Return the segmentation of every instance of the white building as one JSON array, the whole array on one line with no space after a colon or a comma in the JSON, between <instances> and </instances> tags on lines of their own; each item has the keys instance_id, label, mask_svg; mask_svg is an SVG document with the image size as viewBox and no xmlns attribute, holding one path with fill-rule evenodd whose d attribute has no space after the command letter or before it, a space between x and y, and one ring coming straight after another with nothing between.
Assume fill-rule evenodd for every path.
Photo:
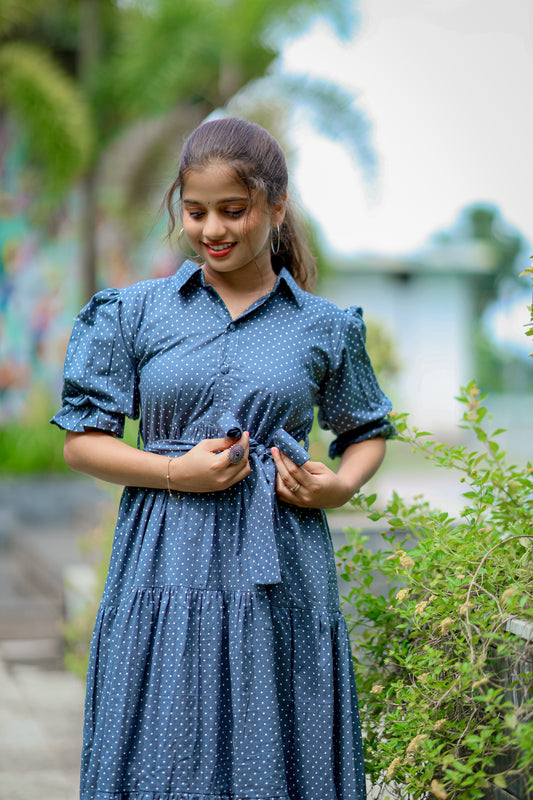
<instances>
[{"instance_id":1,"label":"white building","mask_svg":"<svg viewBox=\"0 0 533 800\"><path fill-rule=\"evenodd\" d=\"M401 364L401 370L393 387L385 386L398 410L409 412L412 424L441 436L457 438L457 423L463 409L455 399L461 387L474 377L473 346L476 283L478 276L492 272L494 268L494 252L488 244L478 239L434 245L430 249L413 256L391 257L375 255L362 255L337 264L338 271L321 285L321 292L342 307L357 305L363 306L365 319L380 321L394 338Z\"/></svg>"}]
</instances>

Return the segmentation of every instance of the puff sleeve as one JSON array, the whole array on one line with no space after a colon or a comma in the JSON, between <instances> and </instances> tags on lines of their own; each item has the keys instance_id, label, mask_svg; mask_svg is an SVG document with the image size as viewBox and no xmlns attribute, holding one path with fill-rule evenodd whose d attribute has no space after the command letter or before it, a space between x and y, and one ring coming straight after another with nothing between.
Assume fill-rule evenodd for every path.
<instances>
[{"instance_id":1,"label":"puff sleeve","mask_svg":"<svg viewBox=\"0 0 533 800\"><path fill-rule=\"evenodd\" d=\"M70 338L65 361L62 397L63 407L50 421L59 427L81 433L87 428L96 428L123 436L125 416L137 418L139 413L139 402L136 370L131 345L124 334L122 322L122 304L120 293L112 288L97 293L78 315Z\"/></svg>"},{"instance_id":2,"label":"puff sleeve","mask_svg":"<svg viewBox=\"0 0 533 800\"><path fill-rule=\"evenodd\" d=\"M395 434L395 430L387 415L392 409L392 404L382 391L378 383L365 347L366 328L362 318L362 310L357 307L351 307L344 312L338 341L331 356L330 367L326 380L321 389L318 404L318 420L321 427L333 431L337 437L330 445L329 453L331 458L339 457L349 445L377 436L387 438Z\"/></svg>"}]
</instances>

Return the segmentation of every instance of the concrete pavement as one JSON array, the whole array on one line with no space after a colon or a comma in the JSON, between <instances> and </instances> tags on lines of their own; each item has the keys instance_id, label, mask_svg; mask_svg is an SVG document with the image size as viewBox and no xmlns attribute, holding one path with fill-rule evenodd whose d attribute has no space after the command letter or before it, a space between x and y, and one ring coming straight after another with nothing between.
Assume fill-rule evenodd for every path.
<instances>
[{"instance_id":1,"label":"concrete pavement","mask_svg":"<svg viewBox=\"0 0 533 800\"><path fill-rule=\"evenodd\" d=\"M0 660L0 800L76 800L78 793L84 687L79 679L63 671L48 671L36 666L22 665L7 665Z\"/></svg>"},{"instance_id":2,"label":"concrete pavement","mask_svg":"<svg viewBox=\"0 0 533 800\"><path fill-rule=\"evenodd\" d=\"M78 798L84 690L83 682L62 669L62 628L65 608L63 578L66 567L83 561L78 540L100 522L104 508L109 506L109 497L94 481L41 476L31 479L7 479L0 481L0 800L74 800Z\"/></svg>"}]
</instances>

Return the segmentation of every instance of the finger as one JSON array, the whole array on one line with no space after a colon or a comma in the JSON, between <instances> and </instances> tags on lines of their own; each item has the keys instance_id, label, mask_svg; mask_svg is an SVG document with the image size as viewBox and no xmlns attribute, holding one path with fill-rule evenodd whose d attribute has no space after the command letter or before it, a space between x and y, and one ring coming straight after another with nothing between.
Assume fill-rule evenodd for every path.
<instances>
[{"instance_id":1,"label":"finger","mask_svg":"<svg viewBox=\"0 0 533 800\"><path fill-rule=\"evenodd\" d=\"M240 469L243 463L245 464L248 462L249 452L249 436L248 432L244 432L238 441L234 442L226 452L226 465L229 465L233 469Z\"/></svg>"},{"instance_id":2,"label":"finger","mask_svg":"<svg viewBox=\"0 0 533 800\"><path fill-rule=\"evenodd\" d=\"M229 450L221 454L224 458L223 464L227 474L231 476L229 485L233 485L239 482L249 475L251 471L251 465L249 459L249 435L247 432L238 442L238 444L243 446L244 452L243 458L238 463L234 464L229 460Z\"/></svg>"},{"instance_id":3,"label":"finger","mask_svg":"<svg viewBox=\"0 0 533 800\"><path fill-rule=\"evenodd\" d=\"M285 463L282 452L278 448L272 447L271 451L276 468L278 477L285 482L288 478L288 470Z\"/></svg>"},{"instance_id":4,"label":"finger","mask_svg":"<svg viewBox=\"0 0 533 800\"><path fill-rule=\"evenodd\" d=\"M201 442L210 452L218 453L229 448L233 444L238 440L238 438L222 437L221 438L211 439L206 439Z\"/></svg>"},{"instance_id":5,"label":"finger","mask_svg":"<svg viewBox=\"0 0 533 800\"><path fill-rule=\"evenodd\" d=\"M278 473L276 480L276 492L279 499L286 503L297 506L302 507L305 505L302 500L298 495L298 491L292 492Z\"/></svg>"},{"instance_id":6,"label":"finger","mask_svg":"<svg viewBox=\"0 0 533 800\"><path fill-rule=\"evenodd\" d=\"M300 495L300 491L304 491L302 485L298 479L298 475L293 476L285 464L292 465L298 469L286 456L284 460L280 454L277 465L278 471L276 478L276 490L278 498L293 505L301 506L305 506L305 500Z\"/></svg>"},{"instance_id":7,"label":"finger","mask_svg":"<svg viewBox=\"0 0 533 800\"><path fill-rule=\"evenodd\" d=\"M284 454L277 450L276 453L276 457L275 461L278 472L278 477L282 482L287 490L298 489L300 485L300 482L295 474L291 474L291 466L295 467L292 461Z\"/></svg>"},{"instance_id":8,"label":"finger","mask_svg":"<svg viewBox=\"0 0 533 800\"><path fill-rule=\"evenodd\" d=\"M240 468L238 472L229 471L224 474L227 475L226 486L233 486L237 484L249 475L251 471L251 467L249 462L245 462L243 466L239 465Z\"/></svg>"},{"instance_id":9,"label":"finger","mask_svg":"<svg viewBox=\"0 0 533 800\"><path fill-rule=\"evenodd\" d=\"M283 474L288 474L292 468L298 469L297 465L284 453L277 448L273 447L271 450L273 457L279 472Z\"/></svg>"},{"instance_id":10,"label":"finger","mask_svg":"<svg viewBox=\"0 0 533 800\"><path fill-rule=\"evenodd\" d=\"M228 437L224 439L209 440L217 443L215 449L210 445L209 451L214 452L217 468L223 470L230 469L233 471L240 468L242 464L246 465L249 457L249 432L244 432L241 437L232 439Z\"/></svg>"},{"instance_id":11,"label":"finger","mask_svg":"<svg viewBox=\"0 0 533 800\"><path fill-rule=\"evenodd\" d=\"M296 486L308 486L310 482L310 474L296 464L285 454L280 451L276 448L272 448L274 458L278 472L290 489Z\"/></svg>"}]
</instances>

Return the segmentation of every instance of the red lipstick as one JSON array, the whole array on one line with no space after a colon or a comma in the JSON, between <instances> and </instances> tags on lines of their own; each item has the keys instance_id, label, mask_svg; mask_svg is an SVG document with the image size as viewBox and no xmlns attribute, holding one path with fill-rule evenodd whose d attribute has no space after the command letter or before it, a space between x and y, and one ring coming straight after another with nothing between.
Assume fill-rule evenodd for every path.
<instances>
[{"instance_id":1,"label":"red lipstick","mask_svg":"<svg viewBox=\"0 0 533 800\"><path fill-rule=\"evenodd\" d=\"M204 242L204 245L210 256L216 258L220 258L224 257L229 254L234 247L236 243L234 242L230 242L210 243Z\"/></svg>"}]
</instances>

